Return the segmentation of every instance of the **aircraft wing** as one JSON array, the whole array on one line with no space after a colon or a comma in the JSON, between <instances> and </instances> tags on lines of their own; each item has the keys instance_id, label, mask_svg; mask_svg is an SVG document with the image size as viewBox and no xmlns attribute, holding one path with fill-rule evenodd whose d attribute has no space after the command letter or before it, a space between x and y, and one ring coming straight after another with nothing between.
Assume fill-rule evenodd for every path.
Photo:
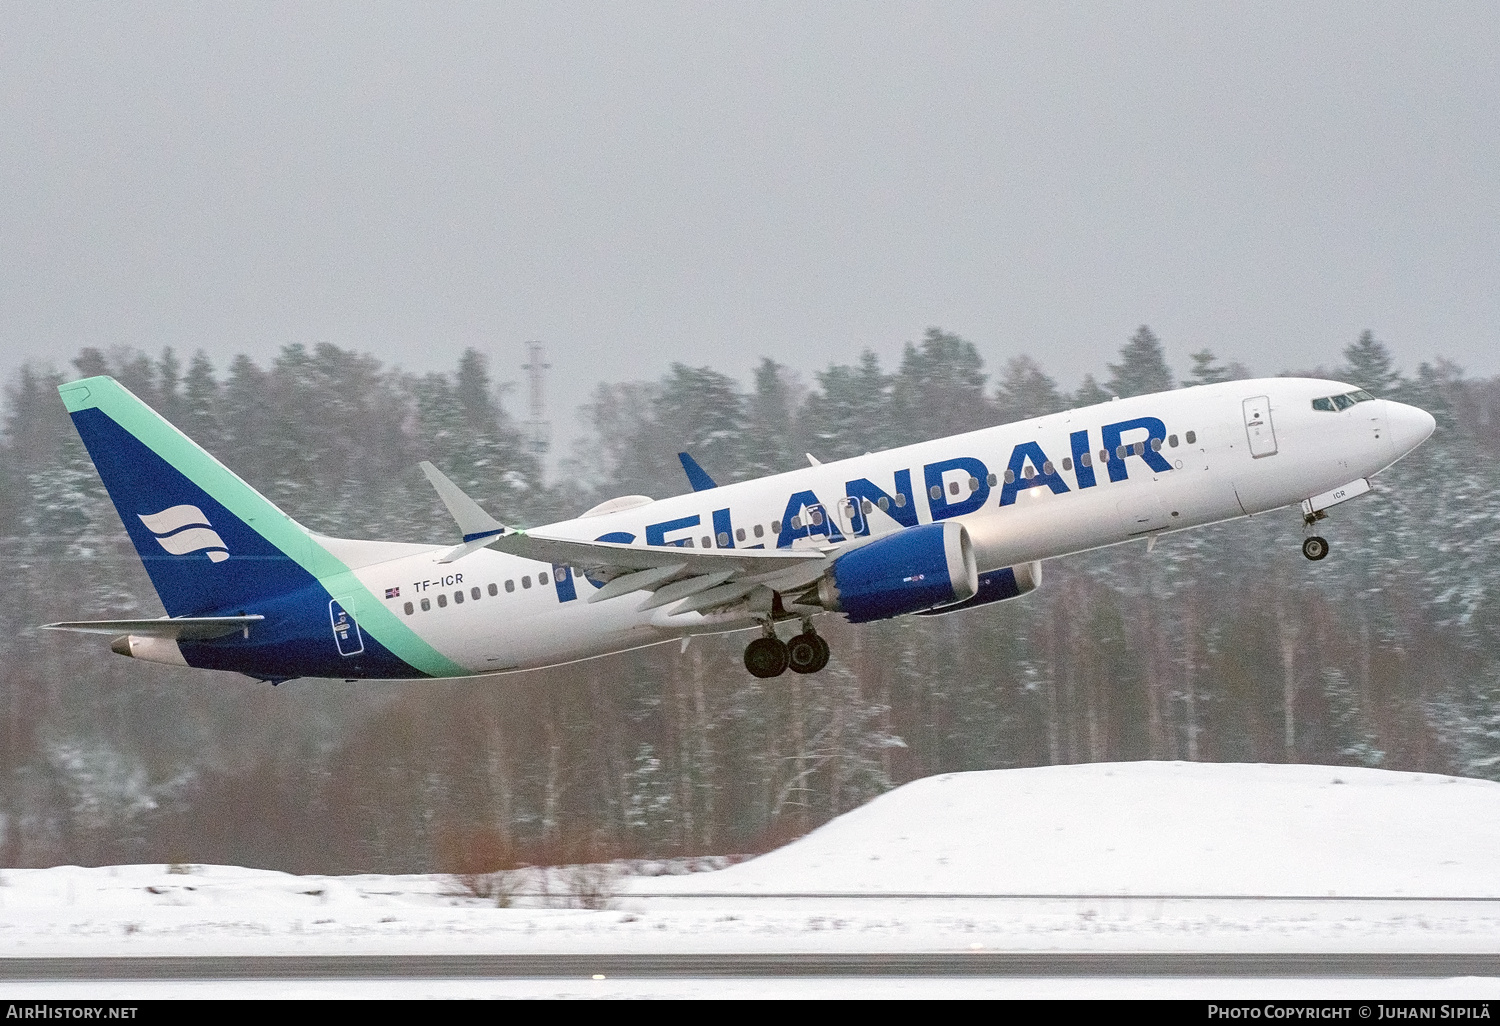
<instances>
[{"instance_id":1,"label":"aircraft wing","mask_svg":"<svg viewBox=\"0 0 1500 1026\"><path fill-rule=\"evenodd\" d=\"M597 579L607 578L606 586L589 597L591 603L639 591L656 592L643 609L680 602L671 612L705 611L739 602L761 587L776 591L803 588L817 579L830 566L834 553L813 549L787 551L744 549L693 550L672 546L643 547L616 543L562 539L516 531L489 540L487 547L529 559L570 566Z\"/></svg>"},{"instance_id":2,"label":"aircraft wing","mask_svg":"<svg viewBox=\"0 0 1500 1026\"><path fill-rule=\"evenodd\" d=\"M430 462L420 466L461 529L463 541L440 558L439 563L454 562L481 548L491 548L527 559L569 566L607 584L587 598L592 603L646 590L654 593L642 609L678 603L670 612L708 611L744 601L759 589L769 608L771 592L805 588L823 574L836 554L833 550L691 549L674 546L645 546L552 537L507 528L491 517Z\"/></svg>"},{"instance_id":3,"label":"aircraft wing","mask_svg":"<svg viewBox=\"0 0 1500 1026\"><path fill-rule=\"evenodd\" d=\"M64 622L43 625L43 629L114 635L131 635L193 641L222 637L239 632L265 619L262 615L216 617L191 617Z\"/></svg>"}]
</instances>

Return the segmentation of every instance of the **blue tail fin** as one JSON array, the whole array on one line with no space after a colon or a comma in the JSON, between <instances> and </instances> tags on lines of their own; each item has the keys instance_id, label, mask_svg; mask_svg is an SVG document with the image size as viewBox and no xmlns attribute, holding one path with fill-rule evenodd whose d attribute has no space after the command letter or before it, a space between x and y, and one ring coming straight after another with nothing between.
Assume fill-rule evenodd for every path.
<instances>
[{"instance_id":1,"label":"blue tail fin","mask_svg":"<svg viewBox=\"0 0 1500 1026\"><path fill-rule=\"evenodd\" d=\"M308 532L111 378L97 377L63 385L60 390L74 423L170 616L191 616L232 609L317 584L317 578L304 564L312 550Z\"/></svg>"}]
</instances>

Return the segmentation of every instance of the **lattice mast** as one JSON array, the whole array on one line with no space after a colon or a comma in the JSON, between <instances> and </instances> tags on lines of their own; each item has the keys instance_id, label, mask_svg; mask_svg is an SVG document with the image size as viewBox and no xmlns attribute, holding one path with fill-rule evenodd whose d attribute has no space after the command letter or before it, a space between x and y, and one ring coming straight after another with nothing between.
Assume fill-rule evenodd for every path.
<instances>
[{"instance_id":1,"label":"lattice mast","mask_svg":"<svg viewBox=\"0 0 1500 1026\"><path fill-rule=\"evenodd\" d=\"M551 423L546 417L544 384L546 371L552 366L545 361L544 346L539 342L534 341L526 343L528 362L521 368L528 372L528 417L526 428L529 443L537 457L544 455L550 445Z\"/></svg>"}]
</instances>

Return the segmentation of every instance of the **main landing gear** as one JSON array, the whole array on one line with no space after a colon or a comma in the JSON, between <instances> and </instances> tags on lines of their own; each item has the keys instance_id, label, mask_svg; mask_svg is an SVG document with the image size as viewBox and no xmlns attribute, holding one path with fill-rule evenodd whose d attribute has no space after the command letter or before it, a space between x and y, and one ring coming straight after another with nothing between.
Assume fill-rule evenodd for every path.
<instances>
[{"instance_id":1,"label":"main landing gear","mask_svg":"<svg viewBox=\"0 0 1500 1026\"><path fill-rule=\"evenodd\" d=\"M756 678L772 678L780 675L789 668L794 672L804 674L816 673L826 667L831 655L829 644L813 631L810 624L804 624L804 632L783 643L776 637L772 628L767 624L765 635L752 641L744 651L745 668Z\"/></svg>"}]
</instances>

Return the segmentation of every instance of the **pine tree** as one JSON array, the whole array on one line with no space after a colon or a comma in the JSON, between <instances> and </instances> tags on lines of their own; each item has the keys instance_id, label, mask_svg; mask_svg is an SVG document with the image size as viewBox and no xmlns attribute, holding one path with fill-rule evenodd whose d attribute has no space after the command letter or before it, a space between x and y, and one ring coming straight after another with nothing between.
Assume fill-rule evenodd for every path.
<instances>
[{"instance_id":1,"label":"pine tree","mask_svg":"<svg viewBox=\"0 0 1500 1026\"><path fill-rule=\"evenodd\" d=\"M717 482L743 480L743 455L746 418L746 402L733 379L710 368L693 368L675 362L663 382L654 404L654 418L659 429L658 447L662 448L662 463L683 481L676 453L687 450Z\"/></svg>"},{"instance_id":2,"label":"pine tree","mask_svg":"<svg viewBox=\"0 0 1500 1026\"><path fill-rule=\"evenodd\" d=\"M1089 406L1108 401L1112 398L1110 393L1100 386L1092 374L1086 374L1084 380L1073 394L1071 401L1074 407Z\"/></svg>"},{"instance_id":3,"label":"pine tree","mask_svg":"<svg viewBox=\"0 0 1500 1026\"><path fill-rule=\"evenodd\" d=\"M1213 384L1231 380L1231 371L1227 368L1217 364L1217 358L1210 348L1205 348L1189 355L1193 363L1193 370L1184 385L1200 385Z\"/></svg>"},{"instance_id":4,"label":"pine tree","mask_svg":"<svg viewBox=\"0 0 1500 1026\"><path fill-rule=\"evenodd\" d=\"M754 389L748 398L742 473L748 478L766 476L790 470L803 462L797 445L799 396L797 386L786 367L769 358L763 358L754 371Z\"/></svg>"},{"instance_id":5,"label":"pine tree","mask_svg":"<svg viewBox=\"0 0 1500 1026\"><path fill-rule=\"evenodd\" d=\"M995 399L997 422L1004 424L1057 412L1065 408L1066 403L1059 392L1055 381L1043 371L1037 363L1028 356L1018 356L1008 361L997 387Z\"/></svg>"},{"instance_id":6,"label":"pine tree","mask_svg":"<svg viewBox=\"0 0 1500 1026\"><path fill-rule=\"evenodd\" d=\"M954 334L933 327L928 329L919 346L908 343L904 350L902 364L895 376L892 398L897 416L908 433L907 441L925 440L977 429L993 422L993 410L984 393L985 379L982 360L973 344Z\"/></svg>"},{"instance_id":7,"label":"pine tree","mask_svg":"<svg viewBox=\"0 0 1500 1026\"><path fill-rule=\"evenodd\" d=\"M1373 333L1366 328L1357 340L1343 351L1345 362L1344 376L1351 382L1379 397L1388 395L1396 390L1402 380L1400 374L1394 370L1392 359L1386 346L1374 338Z\"/></svg>"},{"instance_id":8,"label":"pine tree","mask_svg":"<svg viewBox=\"0 0 1500 1026\"><path fill-rule=\"evenodd\" d=\"M1170 390L1173 386L1173 379L1160 342L1148 326L1142 325L1120 351L1120 362L1108 364L1112 379L1105 386L1111 395L1123 398Z\"/></svg>"},{"instance_id":9,"label":"pine tree","mask_svg":"<svg viewBox=\"0 0 1500 1026\"><path fill-rule=\"evenodd\" d=\"M892 378L883 372L874 351L864 350L857 366L835 365L817 374L820 390L809 397L803 408L803 434L816 457L825 461L846 458L898 444L904 437L894 429L891 395Z\"/></svg>"}]
</instances>

